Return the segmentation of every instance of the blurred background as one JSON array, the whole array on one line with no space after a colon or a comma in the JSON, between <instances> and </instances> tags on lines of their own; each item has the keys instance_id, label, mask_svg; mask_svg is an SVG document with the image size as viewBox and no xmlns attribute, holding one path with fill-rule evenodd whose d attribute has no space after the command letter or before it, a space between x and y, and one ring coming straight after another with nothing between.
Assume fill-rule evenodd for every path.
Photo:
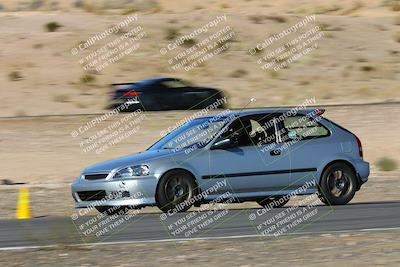
<instances>
[{"instance_id":1,"label":"blurred background","mask_svg":"<svg viewBox=\"0 0 400 267\"><path fill-rule=\"evenodd\" d=\"M256 97L260 106L297 105L310 96L315 96L318 104L388 102L399 100L400 59L400 4L396 1L381 0L359 1L263 1L259 0L245 1L188 1L138 0L88 1L34 0L30 1L2 0L0 4L1 72L0 78L2 103L0 110L1 116L10 116L102 112L105 106L111 83L137 81L154 77L171 76L185 79L194 83L222 89L229 95L231 107L242 107L250 97ZM324 32L324 37L318 42L319 48L280 71L262 71L256 63L257 58L249 55L248 50L272 34L280 32L310 14L316 14L316 23ZM172 71L166 57L160 54L159 49L182 35L193 31L223 13L227 15L227 24L235 31L235 38L229 43L229 48L191 71L180 70ZM138 14L138 21L128 26L140 25L146 33L138 50L106 68L99 73L85 73L79 63L81 56L73 56L70 50L95 34L103 31L122 21L126 16ZM195 38L191 42L200 42L202 37ZM115 35L121 35L125 29Z\"/></svg>"},{"instance_id":2,"label":"blurred background","mask_svg":"<svg viewBox=\"0 0 400 267\"><path fill-rule=\"evenodd\" d=\"M105 112L113 93L111 83L135 82L155 77L177 77L196 85L222 90L228 99L228 109L241 109L254 97L257 101L247 107L296 106L311 98L315 98L316 104L326 108L326 116L355 133L363 143L365 160L371 162L372 172L370 180L355 198L354 202L398 200L398 180L400 113L400 2L392 0L349 1L345 0L324 1L296 0L267 1L263 0L208 0L202 1L152 0L0 0L0 208L0 218L15 218L17 193L22 184L31 188L33 212L34 216L69 216L73 211L73 201L70 195L69 185L87 165L141 151L160 138L160 133L180 120L191 115L195 111L177 111L147 112L138 132L133 136L123 140L103 153L85 152L79 143L127 114L120 114L76 137L70 136L73 131ZM278 71L261 69L257 61L262 54L251 55L248 51L268 37L284 30L308 16L316 14L314 23L324 34L313 51ZM228 24L234 33L225 50L191 70L172 69L168 60L179 52L199 42L205 37L194 37L189 43L166 55L160 54L160 49L223 14L227 18L218 29ZM139 48L100 71L83 69L79 60L139 25L146 34L138 42ZM130 16L136 16L138 20L97 42L91 48L74 55L73 51L94 35L111 28Z\"/></svg>"}]
</instances>

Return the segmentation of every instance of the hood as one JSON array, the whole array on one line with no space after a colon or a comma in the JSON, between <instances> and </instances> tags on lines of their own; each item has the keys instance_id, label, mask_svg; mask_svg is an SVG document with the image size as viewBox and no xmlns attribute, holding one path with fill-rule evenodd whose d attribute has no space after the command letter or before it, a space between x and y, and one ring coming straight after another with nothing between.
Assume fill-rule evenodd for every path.
<instances>
[{"instance_id":1,"label":"hood","mask_svg":"<svg viewBox=\"0 0 400 267\"><path fill-rule=\"evenodd\" d=\"M107 173L116 168L119 168L131 165L137 165L152 160L169 155L171 151L166 149L164 150L149 150L135 154L130 155L123 157L117 159L95 164L87 168L82 172L86 173L99 172L103 172Z\"/></svg>"}]
</instances>

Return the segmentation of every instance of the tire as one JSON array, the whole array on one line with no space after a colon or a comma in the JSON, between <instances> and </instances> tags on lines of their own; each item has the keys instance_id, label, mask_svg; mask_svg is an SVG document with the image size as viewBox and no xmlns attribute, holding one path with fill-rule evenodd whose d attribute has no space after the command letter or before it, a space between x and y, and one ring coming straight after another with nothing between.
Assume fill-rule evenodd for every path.
<instances>
[{"instance_id":1,"label":"tire","mask_svg":"<svg viewBox=\"0 0 400 267\"><path fill-rule=\"evenodd\" d=\"M157 205L162 212L167 212L171 210L179 212L183 212L188 210L192 206L187 202L194 196L196 189L196 184L193 177L187 172L182 170L172 170L174 171L167 172L162 178L157 188L156 195ZM187 204L181 204L186 201ZM180 206L179 204L184 205Z\"/></svg>"},{"instance_id":2,"label":"tire","mask_svg":"<svg viewBox=\"0 0 400 267\"><path fill-rule=\"evenodd\" d=\"M344 205L351 201L354 196L357 189L357 181L356 176L352 168L346 164L341 162L339 162L331 165L326 169L322 175L320 183L319 192L319 197L324 204L331 205Z\"/></svg>"},{"instance_id":3,"label":"tire","mask_svg":"<svg viewBox=\"0 0 400 267\"><path fill-rule=\"evenodd\" d=\"M128 212L128 208L123 206L119 207L120 206L97 206L96 208L98 212L103 213L105 212L108 215L113 215L117 214L122 215L126 214Z\"/></svg>"},{"instance_id":4,"label":"tire","mask_svg":"<svg viewBox=\"0 0 400 267\"><path fill-rule=\"evenodd\" d=\"M290 197L288 196L277 196L273 197L270 197L260 200L257 201L258 204L264 207L269 208L278 208L282 207L286 204L287 204L290 199Z\"/></svg>"}]
</instances>

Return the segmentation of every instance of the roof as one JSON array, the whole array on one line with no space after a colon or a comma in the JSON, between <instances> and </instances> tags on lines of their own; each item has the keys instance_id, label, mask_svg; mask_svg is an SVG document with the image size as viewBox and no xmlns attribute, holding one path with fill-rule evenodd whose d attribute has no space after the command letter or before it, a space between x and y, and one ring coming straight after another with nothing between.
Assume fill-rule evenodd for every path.
<instances>
[{"instance_id":1,"label":"roof","mask_svg":"<svg viewBox=\"0 0 400 267\"><path fill-rule=\"evenodd\" d=\"M302 115L313 112L317 110L325 111L323 109L313 108L306 108L308 109L292 107L294 108L279 108L259 109L254 109L234 110L230 112L232 113L227 113L225 117L226 117L231 114L233 114L233 116L240 116L240 117L248 115L254 115L268 113L292 113L294 114L297 109L297 114L301 114ZM212 115L201 117L199 118L211 118L215 116L217 114L213 115Z\"/></svg>"},{"instance_id":2,"label":"roof","mask_svg":"<svg viewBox=\"0 0 400 267\"><path fill-rule=\"evenodd\" d=\"M153 78L140 81L137 83L145 84L149 84L158 83L166 81L170 81L177 80L177 78L165 77L160 77L156 78Z\"/></svg>"},{"instance_id":3,"label":"roof","mask_svg":"<svg viewBox=\"0 0 400 267\"><path fill-rule=\"evenodd\" d=\"M287 113L291 112L295 113L297 109L297 113L301 114L305 114L311 112L315 110L315 108L304 109L300 109L295 107L291 108L279 108L259 109L248 109L236 111L234 111L232 112L236 114L234 115L243 116L250 115L254 115L266 113Z\"/></svg>"}]
</instances>

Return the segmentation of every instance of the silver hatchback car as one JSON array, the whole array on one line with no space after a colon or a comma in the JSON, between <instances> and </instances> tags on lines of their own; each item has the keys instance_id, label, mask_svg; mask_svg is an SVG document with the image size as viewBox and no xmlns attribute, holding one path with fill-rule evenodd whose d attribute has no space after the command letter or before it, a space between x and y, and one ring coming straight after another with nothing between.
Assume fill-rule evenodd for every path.
<instances>
[{"instance_id":1,"label":"silver hatchback car","mask_svg":"<svg viewBox=\"0 0 400 267\"><path fill-rule=\"evenodd\" d=\"M325 111L320 109L263 109L234 112L225 111L215 115L197 118L190 121L166 135L144 152L97 164L85 169L80 176L72 185L72 194L78 208L95 207L98 211L110 214L125 212L129 209L155 205L165 212L185 211L192 206L199 206L204 203L224 201L228 197L236 202L255 201L263 206L278 207L285 205L293 194L300 195L317 194L323 203L331 205L342 205L348 203L369 177L369 164L363 160L363 153L360 139L349 131L322 116Z\"/></svg>"}]
</instances>

